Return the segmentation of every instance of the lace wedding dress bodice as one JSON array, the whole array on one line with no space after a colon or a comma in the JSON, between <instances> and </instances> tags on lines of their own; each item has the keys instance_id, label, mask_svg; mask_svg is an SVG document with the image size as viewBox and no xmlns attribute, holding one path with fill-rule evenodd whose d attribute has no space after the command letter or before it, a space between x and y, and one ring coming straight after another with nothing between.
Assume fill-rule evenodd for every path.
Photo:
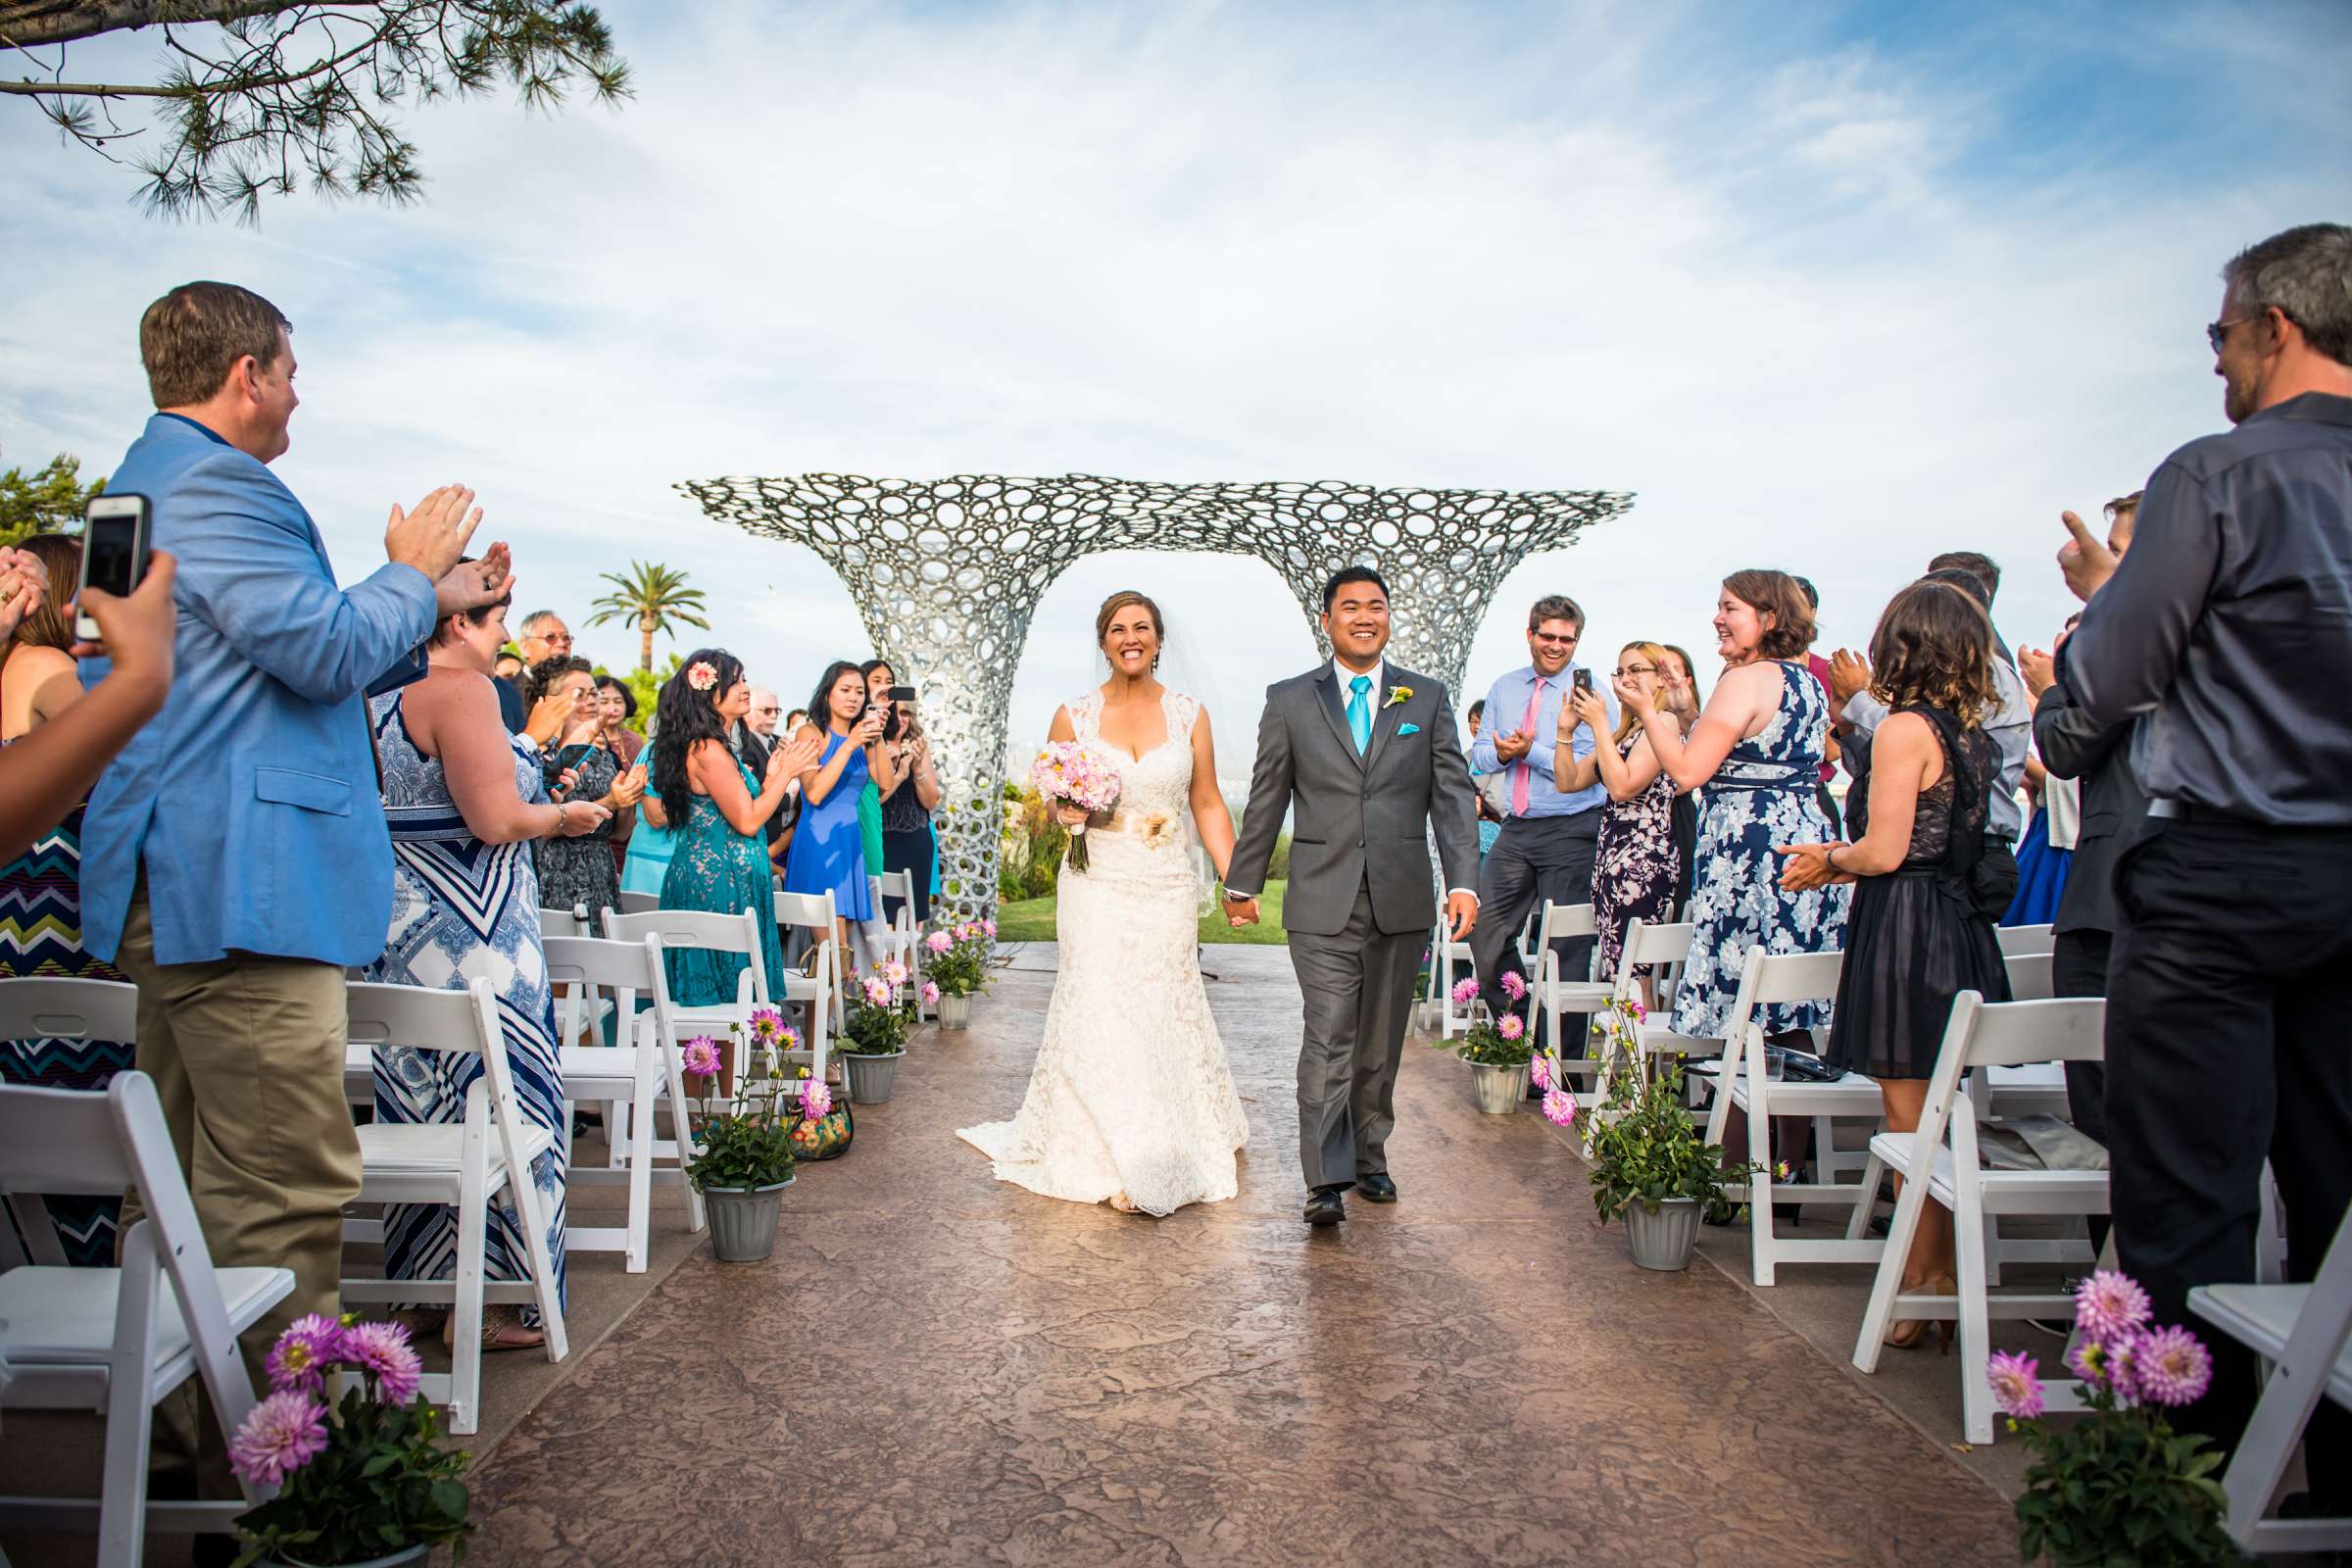
<instances>
[{"instance_id":1,"label":"lace wedding dress bodice","mask_svg":"<svg viewBox=\"0 0 2352 1568\"><path fill-rule=\"evenodd\" d=\"M1026 1095L1013 1120L961 1130L959 1135L994 1158L998 1177L1047 1196L1089 1203L1119 1198L1148 1212L1162 1215L1191 1202L1229 1200L1238 1192L1236 1153L1248 1138L1246 1120L1204 995L1198 959L1198 897L1187 813L1193 777L1192 733L1200 711L1194 700L1171 691L1161 697L1167 739L1139 757L1101 736L1102 695L1097 691L1067 705L1076 738L1121 774L1121 792L1110 825L1088 830L1089 869L1063 866L1057 881L1057 980Z\"/></svg>"}]
</instances>

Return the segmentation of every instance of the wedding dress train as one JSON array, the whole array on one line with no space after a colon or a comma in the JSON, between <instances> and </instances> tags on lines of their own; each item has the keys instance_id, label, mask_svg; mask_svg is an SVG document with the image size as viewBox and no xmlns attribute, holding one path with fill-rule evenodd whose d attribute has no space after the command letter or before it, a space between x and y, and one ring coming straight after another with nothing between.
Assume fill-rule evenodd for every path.
<instances>
[{"instance_id":1,"label":"wedding dress train","mask_svg":"<svg viewBox=\"0 0 2352 1568\"><path fill-rule=\"evenodd\" d=\"M1203 988L1198 957L1198 898L1187 814L1193 771L1192 731L1200 710L1190 698L1164 692L1167 740L1139 759L1102 740L1099 692L1068 705L1076 736L1122 775L1122 792L1110 824L1088 830L1089 869L1061 868L1057 904L1058 972L1026 1096L1013 1119L960 1130L958 1135L993 1158L997 1177L1049 1197L1092 1204L1120 1198L1144 1212L1161 1216L1189 1203L1229 1200L1238 1192L1237 1152L1247 1141L1247 1124Z\"/></svg>"}]
</instances>

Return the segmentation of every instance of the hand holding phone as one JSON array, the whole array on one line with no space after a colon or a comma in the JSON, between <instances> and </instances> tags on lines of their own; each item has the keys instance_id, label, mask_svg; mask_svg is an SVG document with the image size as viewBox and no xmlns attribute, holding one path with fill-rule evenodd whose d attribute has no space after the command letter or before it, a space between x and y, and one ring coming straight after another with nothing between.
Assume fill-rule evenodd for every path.
<instances>
[{"instance_id":1,"label":"hand holding phone","mask_svg":"<svg viewBox=\"0 0 2352 1568\"><path fill-rule=\"evenodd\" d=\"M1576 690L1588 693L1593 692L1594 688L1592 674L1589 669L1579 666L1572 673L1572 685Z\"/></svg>"},{"instance_id":2,"label":"hand holding phone","mask_svg":"<svg viewBox=\"0 0 2352 1568\"><path fill-rule=\"evenodd\" d=\"M76 624L89 619L101 635L78 643L70 651L76 658L107 658L114 663L110 680L118 677L161 691L169 688L172 675L177 612L172 593L176 562L168 552L152 552L139 589L127 598L119 598L99 588L85 588L75 599Z\"/></svg>"},{"instance_id":3,"label":"hand holding phone","mask_svg":"<svg viewBox=\"0 0 2352 1568\"><path fill-rule=\"evenodd\" d=\"M145 576L150 551L151 508L147 497L132 492L94 497L85 508L85 526L74 630L75 637L88 641L100 637L100 626L80 608L81 590L93 587L120 600L130 597Z\"/></svg>"}]
</instances>

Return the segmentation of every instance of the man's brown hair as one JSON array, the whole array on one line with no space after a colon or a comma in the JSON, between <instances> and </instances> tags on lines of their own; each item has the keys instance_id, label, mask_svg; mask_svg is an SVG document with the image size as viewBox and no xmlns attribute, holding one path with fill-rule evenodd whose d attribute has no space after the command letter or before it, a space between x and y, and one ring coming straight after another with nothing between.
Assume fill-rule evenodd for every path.
<instances>
[{"instance_id":1,"label":"man's brown hair","mask_svg":"<svg viewBox=\"0 0 2352 1568\"><path fill-rule=\"evenodd\" d=\"M190 406L208 402L220 389L239 361L250 354L265 368L273 364L279 352L282 332L289 332L292 324L277 308L254 292L232 284L199 280L179 286L149 306L140 323L140 356L149 377L152 400L159 410Z\"/></svg>"}]
</instances>

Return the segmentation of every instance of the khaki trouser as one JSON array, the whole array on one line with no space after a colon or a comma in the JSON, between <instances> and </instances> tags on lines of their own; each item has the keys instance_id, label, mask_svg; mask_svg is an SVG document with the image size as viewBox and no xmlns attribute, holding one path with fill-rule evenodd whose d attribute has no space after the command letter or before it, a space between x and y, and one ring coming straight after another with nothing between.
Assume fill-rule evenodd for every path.
<instances>
[{"instance_id":1,"label":"khaki trouser","mask_svg":"<svg viewBox=\"0 0 2352 1568\"><path fill-rule=\"evenodd\" d=\"M200 963L157 964L150 909L142 891L128 910L117 965L139 987L135 1065L153 1080L215 1268L284 1265L295 1274L295 1290L240 1339L258 1393L267 1392L262 1360L279 1333L300 1314L340 1312L341 1209L358 1197L363 1161L343 1087L347 1017L344 970L318 961L241 954ZM158 1460L184 1463L194 1458L200 1428L192 1396L159 1405ZM134 1193L126 1198L120 1229L125 1236L143 1208Z\"/></svg>"}]
</instances>

